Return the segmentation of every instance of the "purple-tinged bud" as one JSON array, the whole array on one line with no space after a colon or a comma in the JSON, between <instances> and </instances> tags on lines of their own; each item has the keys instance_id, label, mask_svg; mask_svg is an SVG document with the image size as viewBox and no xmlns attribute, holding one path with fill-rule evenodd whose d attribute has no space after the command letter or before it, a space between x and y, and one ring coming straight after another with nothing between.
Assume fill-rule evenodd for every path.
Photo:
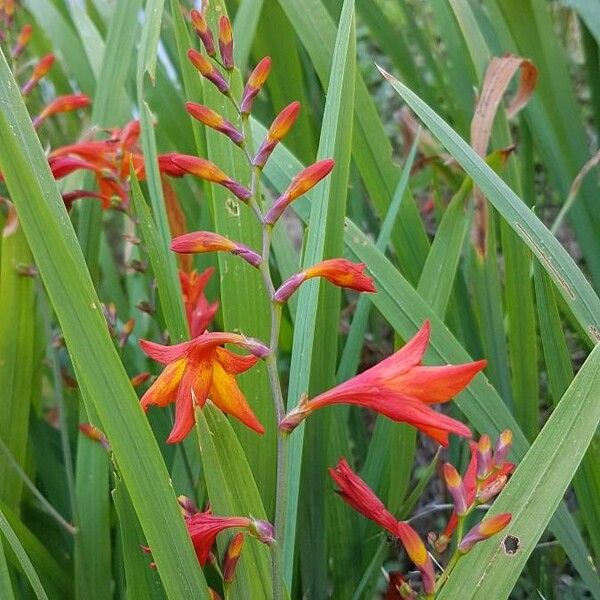
<instances>
[{"instance_id":1,"label":"purple-tinged bud","mask_svg":"<svg viewBox=\"0 0 600 600\"><path fill-rule=\"evenodd\" d=\"M188 497L184 495L180 495L177 499L182 511L183 517L186 518L192 517L194 515L199 512L199 511L193 500Z\"/></svg>"},{"instance_id":2,"label":"purple-tinged bud","mask_svg":"<svg viewBox=\"0 0 600 600\"><path fill-rule=\"evenodd\" d=\"M511 513L503 513L483 520L469 531L460 542L457 549L461 554L465 554L470 551L475 544L489 538L503 530L511 521Z\"/></svg>"},{"instance_id":3,"label":"purple-tinged bud","mask_svg":"<svg viewBox=\"0 0 600 600\"><path fill-rule=\"evenodd\" d=\"M448 489L454 501L454 508L456 515L460 517L465 515L468 509L467 495L463 481L459 474L453 465L445 463L443 467L444 478Z\"/></svg>"},{"instance_id":4,"label":"purple-tinged bud","mask_svg":"<svg viewBox=\"0 0 600 600\"><path fill-rule=\"evenodd\" d=\"M510 452L512 444L512 432L509 430L505 430L500 435L497 441L493 458L494 467L499 470L504 464Z\"/></svg>"},{"instance_id":5,"label":"purple-tinged bud","mask_svg":"<svg viewBox=\"0 0 600 600\"><path fill-rule=\"evenodd\" d=\"M207 126L222 133L231 139L237 146L242 145L244 138L243 134L231 123L216 112L206 106L188 101L185 106L188 113L193 117Z\"/></svg>"},{"instance_id":6,"label":"purple-tinged bud","mask_svg":"<svg viewBox=\"0 0 600 600\"><path fill-rule=\"evenodd\" d=\"M244 244L238 243L236 249L231 251L231 254L239 256L251 265L258 268L262 261L262 256Z\"/></svg>"},{"instance_id":7,"label":"purple-tinged bud","mask_svg":"<svg viewBox=\"0 0 600 600\"><path fill-rule=\"evenodd\" d=\"M229 189L240 201L247 202L252 196L252 192L247 188L238 182L231 180L222 183L223 187Z\"/></svg>"},{"instance_id":8,"label":"purple-tinged bud","mask_svg":"<svg viewBox=\"0 0 600 600\"><path fill-rule=\"evenodd\" d=\"M291 433L302 421L308 417L311 411L310 404L306 396L303 394L297 406L290 411L279 424L279 430L285 433Z\"/></svg>"},{"instance_id":9,"label":"purple-tinged bud","mask_svg":"<svg viewBox=\"0 0 600 600\"><path fill-rule=\"evenodd\" d=\"M188 52L188 58L193 65L200 73L204 77L216 86L221 93L226 94L229 92L229 83L207 58L194 49L190 49Z\"/></svg>"},{"instance_id":10,"label":"purple-tinged bud","mask_svg":"<svg viewBox=\"0 0 600 600\"><path fill-rule=\"evenodd\" d=\"M490 437L486 434L485 434L480 437L478 444L477 457L477 477L480 481L484 479L491 473L492 467L492 454Z\"/></svg>"},{"instance_id":11,"label":"purple-tinged bud","mask_svg":"<svg viewBox=\"0 0 600 600\"><path fill-rule=\"evenodd\" d=\"M271 61L270 57L265 57L260 61L251 74L244 89L242 100L240 106L240 112L244 115L250 114L253 104L255 98L262 88L269 74L271 66Z\"/></svg>"},{"instance_id":12,"label":"purple-tinged bud","mask_svg":"<svg viewBox=\"0 0 600 600\"><path fill-rule=\"evenodd\" d=\"M253 160L253 166L262 168L279 142L285 137L292 127L298 117L301 107L299 102L293 102L282 110L273 121L268 131L265 139L259 148Z\"/></svg>"},{"instance_id":13,"label":"purple-tinged bud","mask_svg":"<svg viewBox=\"0 0 600 600\"><path fill-rule=\"evenodd\" d=\"M488 502L499 494L506 484L507 480L507 475L501 475L495 479L489 484L484 487L478 492L476 497L479 504L484 504Z\"/></svg>"},{"instance_id":14,"label":"purple-tinged bud","mask_svg":"<svg viewBox=\"0 0 600 600\"><path fill-rule=\"evenodd\" d=\"M306 279L306 275L303 271L292 276L281 285L275 293L272 300L279 303L285 303L289 298L299 287Z\"/></svg>"},{"instance_id":15,"label":"purple-tinged bud","mask_svg":"<svg viewBox=\"0 0 600 600\"><path fill-rule=\"evenodd\" d=\"M232 70L234 66L233 49L233 36L230 19L226 16L222 16L219 21L219 45L221 57L221 61L224 67L228 70Z\"/></svg>"},{"instance_id":16,"label":"purple-tinged bud","mask_svg":"<svg viewBox=\"0 0 600 600\"><path fill-rule=\"evenodd\" d=\"M192 10L190 14L193 26L198 36L201 40L209 56L216 56L216 51L212 34L205 19L201 13L196 10Z\"/></svg>"},{"instance_id":17,"label":"purple-tinged bud","mask_svg":"<svg viewBox=\"0 0 600 600\"><path fill-rule=\"evenodd\" d=\"M270 545L275 542L275 534L273 525L267 521L258 519L252 519L249 526L249 533L265 544Z\"/></svg>"}]
</instances>

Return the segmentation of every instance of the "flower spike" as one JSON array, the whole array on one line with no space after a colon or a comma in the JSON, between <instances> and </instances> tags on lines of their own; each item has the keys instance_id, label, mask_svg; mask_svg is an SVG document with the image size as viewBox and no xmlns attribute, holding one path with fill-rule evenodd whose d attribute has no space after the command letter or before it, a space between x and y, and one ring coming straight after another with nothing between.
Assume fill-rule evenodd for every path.
<instances>
[{"instance_id":1,"label":"flower spike","mask_svg":"<svg viewBox=\"0 0 600 600\"><path fill-rule=\"evenodd\" d=\"M265 164L278 143L286 136L295 122L300 112L300 103L296 101L284 108L275 118L268 131L265 139L259 148L253 160L253 166L263 168Z\"/></svg>"},{"instance_id":2,"label":"flower spike","mask_svg":"<svg viewBox=\"0 0 600 600\"><path fill-rule=\"evenodd\" d=\"M319 277L325 278L334 285L355 290L361 292L368 292L372 293L376 291L372 279L364 274L365 266L363 263L354 263L345 259L331 259L321 262L294 275L284 282L276 292L273 297L274 301L282 303L288 300L291 295L295 292L302 283L308 279Z\"/></svg>"},{"instance_id":3,"label":"flower spike","mask_svg":"<svg viewBox=\"0 0 600 600\"><path fill-rule=\"evenodd\" d=\"M262 88L269 74L271 66L271 57L264 57L255 68L249 77L243 92L242 100L240 106L240 111L243 115L247 115L251 112L254 100Z\"/></svg>"},{"instance_id":4,"label":"flower spike","mask_svg":"<svg viewBox=\"0 0 600 600\"><path fill-rule=\"evenodd\" d=\"M30 78L21 89L22 95L26 96L32 91L37 84L50 70L54 64L55 58L53 54L48 54L38 61L34 68Z\"/></svg>"},{"instance_id":5,"label":"flower spike","mask_svg":"<svg viewBox=\"0 0 600 600\"><path fill-rule=\"evenodd\" d=\"M197 231L180 236L172 240L171 245L171 250L178 253L189 253L228 252L239 256L254 267L258 267L262 260L260 255L243 244L231 240L219 234L208 231Z\"/></svg>"},{"instance_id":6,"label":"flower spike","mask_svg":"<svg viewBox=\"0 0 600 600\"><path fill-rule=\"evenodd\" d=\"M231 139L238 146L242 145L244 137L240 131L235 126L213 110L203 105L191 102L187 102L185 106L188 113L197 120L205 125L222 133Z\"/></svg>"},{"instance_id":7,"label":"flower spike","mask_svg":"<svg viewBox=\"0 0 600 600\"><path fill-rule=\"evenodd\" d=\"M286 190L273 204L265 216L264 221L267 224L273 225L289 205L295 200L307 192L315 186L330 173L336 163L331 159L324 159L306 168L297 175L294 178Z\"/></svg>"},{"instance_id":8,"label":"flower spike","mask_svg":"<svg viewBox=\"0 0 600 600\"><path fill-rule=\"evenodd\" d=\"M435 585L435 577L432 564L424 544L416 532L408 523L399 521L387 510L382 502L363 480L351 468L346 460L341 458L335 468L329 468L329 473L339 488L338 493L347 504L367 518L378 524L400 540L410 558L421 572L425 591L431 594Z\"/></svg>"},{"instance_id":9,"label":"flower spike","mask_svg":"<svg viewBox=\"0 0 600 600\"><path fill-rule=\"evenodd\" d=\"M198 10L193 9L190 14L191 19L195 30L202 42L208 55L214 57L216 53L213 37L209 27L202 14Z\"/></svg>"},{"instance_id":10,"label":"flower spike","mask_svg":"<svg viewBox=\"0 0 600 600\"><path fill-rule=\"evenodd\" d=\"M61 113L74 111L89 106L91 102L90 98L86 95L82 94L71 95L61 96L57 98L45 107L33 120L33 126L38 127L44 120L53 115Z\"/></svg>"},{"instance_id":11,"label":"flower spike","mask_svg":"<svg viewBox=\"0 0 600 600\"><path fill-rule=\"evenodd\" d=\"M228 71L232 70L234 66L233 49L233 34L230 21L228 17L224 15L219 19L219 46L222 64Z\"/></svg>"},{"instance_id":12,"label":"flower spike","mask_svg":"<svg viewBox=\"0 0 600 600\"><path fill-rule=\"evenodd\" d=\"M215 68L211 62L195 49L190 49L188 52L188 57L192 64L200 73L204 77L216 86L221 93L226 94L229 92L229 84L220 72Z\"/></svg>"},{"instance_id":13,"label":"flower spike","mask_svg":"<svg viewBox=\"0 0 600 600\"><path fill-rule=\"evenodd\" d=\"M421 362L429 344L430 324L426 321L420 331L400 350L369 369L310 400L303 401L280 422L280 430L290 432L304 419L314 411L325 406L342 403L358 405L378 412L395 421L408 423L432 438L443 446L447 446L449 432L468 438L471 434L469 428L461 422L433 410L430 405L434 403L446 402L462 391L487 364L484 360L459 365L423 366Z\"/></svg>"},{"instance_id":14,"label":"flower spike","mask_svg":"<svg viewBox=\"0 0 600 600\"><path fill-rule=\"evenodd\" d=\"M193 156L178 154L172 154L169 160L186 173L191 174L207 181L217 183L228 189L239 199L245 203L252 195L251 191L229 177L218 167L213 163L205 159Z\"/></svg>"},{"instance_id":15,"label":"flower spike","mask_svg":"<svg viewBox=\"0 0 600 600\"><path fill-rule=\"evenodd\" d=\"M512 517L510 513L503 513L485 519L471 529L464 537L458 545L458 550L461 554L465 554L470 551L475 544L479 542L487 539L498 533L508 526Z\"/></svg>"}]
</instances>

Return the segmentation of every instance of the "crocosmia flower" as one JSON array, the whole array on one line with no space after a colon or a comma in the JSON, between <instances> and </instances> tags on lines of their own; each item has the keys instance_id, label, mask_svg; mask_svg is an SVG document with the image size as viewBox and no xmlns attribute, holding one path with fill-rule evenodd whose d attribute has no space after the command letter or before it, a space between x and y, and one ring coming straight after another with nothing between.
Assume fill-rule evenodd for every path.
<instances>
[{"instance_id":1,"label":"crocosmia flower","mask_svg":"<svg viewBox=\"0 0 600 600\"><path fill-rule=\"evenodd\" d=\"M179 271L179 276L190 333L193 339L194 338L204 333L212 321L219 307L219 302L208 303L205 293L205 288L215 269L210 266L201 273L194 271L189 272Z\"/></svg>"},{"instance_id":2,"label":"crocosmia flower","mask_svg":"<svg viewBox=\"0 0 600 600\"><path fill-rule=\"evenodd\" d=\"M227 81L219 71L209 60L193 48L188 51L188 57L190 61L203 77L210 81L221 93L226 94L229 92L229 84Z\"/></svg>"},{"instance_id":3,"label":"crocosmia flower","mask_svg":"<svg viewBox=\"0 0 600 600\"><path fill-rule=\"evenodd\" d=\"M89 97L83 94L76 94L58 97L44 108L33 120L33 126L36 127L40 125L46 118L56 114L77 110L89 106L91 101Z\"/></svg>"},{"instance_id":4,"label":"crocosmia flower","mask_svg":"<svg viewBox=\"0 0 600 600\"><path fill-rule=\"evenodd\" d=\"M195 30L198 36L201 40L209 56L216 56L216 51L212 34L208 25L201 12L194 9L191 11L190 16Z\"/></svg>"},{"instance_id":5,"label":"crocosmia flower","mask_svg":"<svg viewBox=\"0 0 600 600\"><path fill-rule=\"evenodd\" d=\"M203 105L192 102L187 102L185 106L188 113L197 120L209 127L224 134L232 140L237 145L243 144L244 137L240 131L231 123L225 119L215 111Z\"/></svg>"},{"instance_id":6,"label":"crocosmia flower","mask_svg":"<svg viewBox=\"0 0 600 600\"><path fill-rule=\"evenodd\" d=\"M141 399L142 409L147 410L149 406L164 407L175 401L175 422L167 443L177 443L183 440L195 425L194 406L202 407L208 398L222 411L238 419L245 425L262 435L264 430L238 386L235 377L251 368L260 359L268 355L268 348L258 341L237 334L227 333L205 333L190 341L171 346L165 346L144 340L139 341L141 348L151 358L167 366ZM225 343L234 344L249 351L250 355L242 356L221 347Z\"/></svg>"},{"instance_id":7,"label":"crocosmia flower","mask_svg":"<svg viewBox=\"0 0 600 600\"><path fill-rule=\"evenodd\" d=\"M435 589L435 577L431 560L421 539L417 533L408 523L398 520L387 510L382 502L369 487L351 468L346 460L341 458L335 468L329 468L329 473L339 488L338 495L355 510L376 523L400 540L410 558L421 572L425 592L430 593Z\"/></svg>"},{"instance_id":8,"label":"crocosmia flower","mask_svg":"<svg viewBox=\"0 0 600 600\"><path fill-rule=\"evenodd\" d=\"M264 57L255 68L252 72L245 86L240 107L240 111L243 115L247 115L251 112L254 100L262 88L266 81L270 72L271 65L271 61L270 57Z\"/></svg>"},{"instance_id":9,"label":"crocosmia flower","mask_svg":"<svg viewBox=\"0 0 600 600\"><path fill-rule=\"evenodd\" d=\"M279 142L285 137L292 127L298 117L301 107L299 102L295 101L283 109L277 116L272 123L268 131L265 139L259 148L253 160L253 166L262 168L265 164Z\"/></svg>"},{"instance_id":10,"label":"crocosmia flower","mask_svg":"<svg viewBox=\"0 0 600 600\"><path fill-rule=\"evenodd\" d=\"M277 302L285 302L298 288L302 283L308 279L319 277L326 279L331 283L337 286L355 290L361 292L375 292L376 290L373 282L371 278L364 274L365 266L363 263L354 263L345 259L329 259L316 264L292 276L281 285L274 295L273 299Z\"/></svg>"},{"instance_id":11,"label":"crocosmia flower","mask_svg":"<svg viewBox=\"0 0 600 600\"><path fill-rule=\"evenodd\" d=\"M233 49L233 34L230 19L224 15L219 19L219 46L222 64L228 70L232 70L234 66Z\"/></svg>"},{"instance_id":12,"label":"crocosmia flower","mask_svg":"<svg viewBox=\"0 0 600 600\"><path fill-rule=\"evenodd\" d=\"M421 362L429 343L430 325L427 320L420 331L400 350L369 369L310 400L305 399L282 420L279 429L289 432L315 410L330 405L344 403L359 405L376 411L395 421L407 423L418 429L442 445L447 447L449 432L468 438L471 434L469 428L461 422L433 410L430 405L448 401L463 390L487 364L485 360L459 365L423 366Z\"/></svg>"},{"instance_id":13,"label":"crocosmia flower","mask_svg":"<svg viewBox=\"0 0 600 600\"><path fill-rule=\"evenodd\" d=\"M480 523L475 526L463 537L458 546L458 551L462 554L467 553L477 543L487 539L498 533L508 526L511 520L511 513L505 513L483 519Z\"/></svg>"}]
</instances>

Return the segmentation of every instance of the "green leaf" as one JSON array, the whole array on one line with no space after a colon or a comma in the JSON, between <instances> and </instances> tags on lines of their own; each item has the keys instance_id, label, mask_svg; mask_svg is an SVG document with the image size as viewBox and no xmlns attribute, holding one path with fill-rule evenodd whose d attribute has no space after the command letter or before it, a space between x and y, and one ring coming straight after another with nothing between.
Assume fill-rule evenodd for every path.
<instances>
[{"instance_id":1,"label":"green leaf","mask_svg":"<svg viewBox=\"0 0 600 600\"><path fill-rule=\"evenodd\" d=\"M137 513L150 545L168 596L174 599L196 595L206 598L206 587L176 502L158 447L109 336L101 308L62 200L55 185L41 146L33 130L17 86L2 54L0 61L0 145L5 149L0 156L0 166L26 236L60 324L81 385L89 392L132 498Z\"/></svg>"},{"instance_id":2,"label":"green leaf","mask_svg":"<svg viewBox=\"0 0 600 600\"><path fill-rule=\"evenodd\" d=\"M439 595L440 600L456 598L472 599L499 598L508 598L521 571L560 502L585 452L600 421L600 404L598 396L600 381L600 347L596 346L590 355L540 433L488 514L512 513L512 520L508 527L499 535L484 543L478 545L458 563ZM501 545L506 536L516 537L519 546L517 552L506 552ZM598 597L600 589L596 588L591 591Z\"/></svg>"},{"instance_id":3,"label":"green leaf","mask_svg":"<svg viewBox=\"0 0 600 600\"><path fill-rule=\"evenodd\" d=\"M312 226L308 228L303 266L309 267L326 258L329 253L342 245L343 223L350 157L352 123L346 117L352 114L354 77L355 49L354 0L345 0L340 20L333 58L317 159L333 157L338 164L331 175L320 184L312 198L311 213ZM330 326L334 322L333 339L335 343L339 297L325 311L319 301L320 280L312 280L301 286L298 297L298 305L302 307L295 324L287 402L288 411L296 406L303 394L309 393L309 384L314 381L314 370L313 353L335 354L335 348L322 345L332 343L331 332L324 341L320 334L331 331ZM291 590L296 542L296 524L300 486L300 476L304 429L302 424L289 439L288 462L287 470L288 476L285 535L283 547L284 577ZM330 379L334 378L334 366L329 359L331 368ZM320 347L315 341L321 340Z\"/></svg>"},{"instance_id":4,"label":"green leaf","mask_svg":"<svg viewBox=\"0 0 600 600\"><path fill-rule=\"evenodd\" d=\"M531 212L516 195L470 147L434 111L391 75L383 73L394 89L398 92L432 132L463 167L497 210L539 259L588 337L594 343L600 340L600 333L598 317L600 313L600 300L573 260L545 226Z\"/></svg>"}]
</instances>

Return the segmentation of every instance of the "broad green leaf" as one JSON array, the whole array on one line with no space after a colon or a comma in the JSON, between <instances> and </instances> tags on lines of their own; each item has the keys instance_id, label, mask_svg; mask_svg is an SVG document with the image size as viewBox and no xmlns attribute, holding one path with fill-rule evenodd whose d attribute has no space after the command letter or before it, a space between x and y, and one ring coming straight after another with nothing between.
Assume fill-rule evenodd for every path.
<instances>
[{"instance_id":1,"label":"broad green leaf","mask_svg":"<svg viewBox=\"0 0 600 600\"><path fill-rule=\"evenodd\" d=\"M89 392L113 451L152 551L168 596L174 598L196 595L206 597L206 588L177 506L168 475L152 433L109 336L100 305L63 203L54 182L42 149L33 130L17 86L3 56L0 62L0 144L6 151L0 155L0 166L20 221L60 324L81 385Z\"/></svg>"},{"instance_id":2,"label":"broad green leaf","mask_svg":"<svg viewBox=\"0 0 600 600\"><path fill-rule=\"evenodd\" d=\"M2 543L0 543L0 596L7 600L14 600L15 596L14 596L6 559Z\"/></svg>"},{"instance_id":3,"label":"broad green leaf","mask_svg":"<svg viewBox=\"0 0 600 600\"><path fill-rule=\"evenodd\" d=\"M508 527L499 535L484 543L479 544L458 563L439 595L440 600L458 598L471 599L508 598L521 571L560 502L585 452L600 421L600 405L598 391L600 384L600 348L595 347L506 486L495 502L489 514L512 513L512 520ZM519 550L515 552L506 551L502 544L507 535L516 538ZM600 588L591 590L596 598L600 593Z\"/></svg>"}]
</instances>

